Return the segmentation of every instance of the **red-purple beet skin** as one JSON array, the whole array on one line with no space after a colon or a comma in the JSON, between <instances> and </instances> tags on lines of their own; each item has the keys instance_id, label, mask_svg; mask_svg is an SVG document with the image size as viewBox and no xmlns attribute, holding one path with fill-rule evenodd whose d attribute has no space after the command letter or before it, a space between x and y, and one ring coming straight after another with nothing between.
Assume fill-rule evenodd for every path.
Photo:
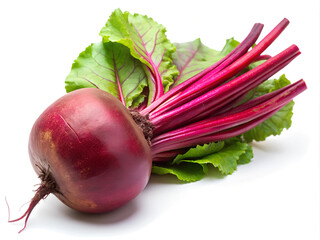
<instances>
[{"instance_id":1,"label":"red-purple beet skin","mask_svg":"<svg viewBox=\"0 0 320 240\"><path fill-rule=\"evenodd\" d=\"M49 171L56 184L57 190L54 194L63 202L70 207L79 211L91 213L99 213L109 211L119 207L136 197L145 187L150 177L152 162L152 158L150 148L140 128L136 125L129 112L115 97L104 91L90 88L73 91L55 102L40 115L32 129L29 142L29 152L32 165L37 173L41 174L40 169Z\"/></svg>"}]
</instances>

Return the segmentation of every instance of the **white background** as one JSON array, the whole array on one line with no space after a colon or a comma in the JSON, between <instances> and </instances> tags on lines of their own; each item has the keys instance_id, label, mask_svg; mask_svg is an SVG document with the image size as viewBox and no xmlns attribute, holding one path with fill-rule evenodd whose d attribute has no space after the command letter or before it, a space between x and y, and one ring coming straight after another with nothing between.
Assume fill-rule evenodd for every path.
<instances>
[{"instance_id":1,"label":"white background","mask_svg":"<svg viewBox=\"0 0 320 240\"><path fill-rule=\"evenodd\" d=\"M0 234L6 239L44 239L48 237L64 239L230 239L303 239L314 240L320 238L319 159L319 65L319 36L320 26L319 22L320 8L318 0L292 1L288 0L251 1L247 0L209 1L196 0L192 1L137 1L1 1L0 6L0 89L0 152ZM108 214L88 215L78 213L65 206L52 195L38 205L31 216L26 230L20 234L16 233L22 228L23 223L7 223L7 207L4 200L6 196L10 205L12 217L18 217L27 207L18 208L30 200L38 180L29 163L27 148L29 132L38 115L51 103L64 94L64 81L74 59L92 42L99 41L98 32L116 7L135 13L146 14L167 28L167 36L173 42L185 42L200 37L205 44L216 49L221 49L227 38L233 37L242 41L255 22L265 23L262 37L286 16L292 23L266 53L273 55L294 43L300 47L302 54L282 71L292 82L304 77L309 89L296 98L292 128L278 137L269 138L266 142L253 144L255 156L251 164L240 166L233 175L223 177L216 171L211 169L209 176L199 182L188 184L181 184L172 177L152 176L147 188L133 201L122 208Z\"/></svg>"}]
</instances>

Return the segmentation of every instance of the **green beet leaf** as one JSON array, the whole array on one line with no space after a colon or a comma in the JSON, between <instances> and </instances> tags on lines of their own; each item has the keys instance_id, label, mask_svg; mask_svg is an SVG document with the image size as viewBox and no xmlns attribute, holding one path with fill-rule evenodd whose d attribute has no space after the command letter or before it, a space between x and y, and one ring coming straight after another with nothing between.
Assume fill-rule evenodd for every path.
<instances>
[{"instance_id":1,"label":"green beet leaf","mask_svg":"<svg viewBox=\"0 0 320 240\"><path fill-rule=\"evenodd\" d=\"M188 160L197 160L203 157L203 156L207 156L211 154L215 153L221 150L224 146L224 142L222 141L218 142L213 142L209 144L199 145L193 148L190 148L186 153L177 155L173 161L172 160L172 164L178 164L183 161Z\"/></svg>"},{"instance_id":2,"label":"green beet leaf","mask_svg":"<svg viewBox=\"0 0 320 240\"><path fill-rule=\"evenodd\" d=\"M173 43L176 47L176 51L173 55L173 62L177 67L180 73L178 77L175 79L174 84L170 87L174 87L194 76L210 66L231 52L239 43L232 38L227 40L225 45L221 51L217 51L210 48L204 45L199 38L193 41L184 43Z\"/></svg>"},{"instance_id":3,"label":"green beet leaf","mask_svg":"<svg viewBox=\"0 0 320 240\"><path fill-rule=\"evenodd\" d=\"M225 56L231 52L235 48L239 45L239 42L234 39L235 38L231 38L226 40L226 43L222 50L221 49L220 55L224 57Z\"/></svg>"},{"instance_id":4,"label":"green beet leaf","mask_svg":"<svg viewBox=\"0 0 320 240\"><path fill-rule=\"evenodd\" d=\"M245 151L242 155L240 155L238 160L237 162L238 166L240 164L246 164L250 162L253 158L254 157L252 147L251 145L247 145L247 147Z\"/></svg>"},{"instance_id":5,"label":"green beet leaf","mask_svg":"<svg viewBox=\"0 0 320 240\"><path fill-rule=\"evenodd\" d=\"M141 63L130 55L129 49L122 45L117 43L101 43L95 43L86 48L73 63L71 71L66 79L66 91L69 92L81 88L98 88L107 91L118 98L128 107L134 107L141 103L145 97L142 93L143 89L147 86L147 81L145 72Z\"/></svg>"},{"instance_id":6,"label":"green beet leaf","mask_svg":"<svg viewBox=\"0 0 320 240\"><path fill-rule=\"evenodd\" d=\"M232 174L237 168L237 164L244 164L249 162L253 158L252 147L246 143L240 141L240 138L232 138L232 139L215 143L215 142L194 147L189 149L186 153L178 155L171 163L161 164L154 164L152 172L156 174L172 174L182 181L191 182L200 180L204 177L208 170L208 164L212 165L218 169L224 175Z\"/></svg>"},{"instance_id":7,"label":"green beet leaf","mask_svg":"<svg viewBox=\"0 0 320 240\"><path fill-rule=\"evenodd\" d=\"M201 180L205 175L206 171L206 166L202 166L201 164L192 163L188 163L187 162L176 165L164 164L155 165L155 163L152 168L152 173L160 175L169 174L176 176L179 180L187 182L193 182Z\"/></svg>"},{"instance_id":8,"label":"green beet leaf","mask_svg":"<svg viewBox=\"0 0 320 240\"><path fill-rule=\"evenodd\" d=\"M132 56L146 65L147 72L148 70L149 102L150 103L154 97L157 82L162 82L164 93L168 90L174 79L179 73L175 65L172 64L172 55L175 50L175 46L168 40L165 34L166 30L162 25L157 23L153 19L143 15L137 14L132 15L128 12L123 12L119 9L116 9L111 15L105 26L101 29L100 36L102 36L104 42L117 42L129 48Z\"/></svg>"},{"instance_id":9,"label":"green beet leaf","mask_svg":"<svg viewBox=\"0 0 320 240\"><path fill-rule=\"evenodd\" d=\"M241 155L245 154L248 148L248 147L247 143L236 142L231 145L227 146L226 146L219 151L205 156L197 160L192 160L186 159L180 161L187 162L191 162L200 164L204 165L205 164L211 164L215 167L217 167L222 174L226 175L231 174L235 171L237 167L238 161Z\"/></svg>"}]
</instances>

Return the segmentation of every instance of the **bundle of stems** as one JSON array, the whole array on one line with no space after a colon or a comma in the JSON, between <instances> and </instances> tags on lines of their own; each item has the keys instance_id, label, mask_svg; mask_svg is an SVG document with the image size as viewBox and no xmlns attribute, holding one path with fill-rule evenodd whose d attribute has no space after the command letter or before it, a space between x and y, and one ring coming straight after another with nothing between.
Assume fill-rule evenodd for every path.
<instances>
[{"instance_id":1,"label":"bundle of stems","mask_svg":"<svg viewBox=\"0 0 320 240\"><path fill-rule=\"evenodd\" d=\"M154 162L168 161L178 154L193 146L223 140L240 135L250 130L270 117L287 104L296 96L306 89L306 84L302 79L278 90L244 102L243 100L247 94L287 65L300 54L299 48L294 44L273 57L262 54L282 32L290 22L284 18L275 28L258 43L254 45L263 28L262 24L256 23L246 38L231 52L226 56L206 69L160 96L147 107L140 111L140 114L148 117L150 122L153 126L153 137L151 143ZM244 71L250 64L264 59L262 64L248 71Z\"/></svg>"}]
</instances>

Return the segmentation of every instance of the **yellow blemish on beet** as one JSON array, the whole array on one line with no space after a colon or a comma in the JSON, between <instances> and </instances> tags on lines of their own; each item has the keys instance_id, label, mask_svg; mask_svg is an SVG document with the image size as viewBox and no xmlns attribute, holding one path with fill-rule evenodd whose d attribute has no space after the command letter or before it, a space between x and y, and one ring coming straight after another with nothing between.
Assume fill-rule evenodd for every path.
<instances>
[{"instance_id":1,"label":"yellow blemish on beet","mask_svg":"<svg viewBox=\"0 0 320 240\"><path fill-rule=\"evenodd\" d=\"M90 208L92 209L97 207L97 204L92 201L88 200L83 200L78 202L83 206L87 206L85 207Z\"/></svg>"},{"instance_id":2,"label":"yellow blemish on beet","mask_svg":"<svg viewBox=\"0 0 320 240\"><path fill-rule=\"evenodd\" d=\"M51 148L55 148L55 145L52 140L52 132L50 131L44 131L46 132L41 132L40 135L40 141L43 143L48 143L50 147Z\"/></svg>"}]
</instances>

